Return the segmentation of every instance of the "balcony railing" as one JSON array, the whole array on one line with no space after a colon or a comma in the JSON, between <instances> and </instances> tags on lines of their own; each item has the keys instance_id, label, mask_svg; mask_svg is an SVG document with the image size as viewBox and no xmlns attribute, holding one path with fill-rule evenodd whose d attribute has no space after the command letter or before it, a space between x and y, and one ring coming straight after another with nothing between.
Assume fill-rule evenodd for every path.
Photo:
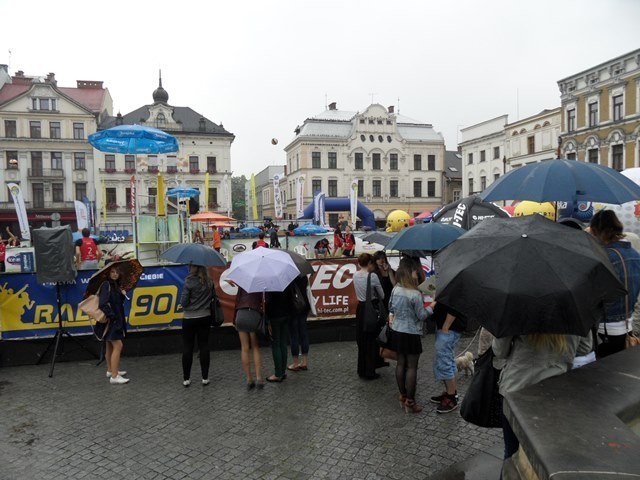
<instances>
[{"instance_id":1,"label":"balcony railing","mask_svg":"<svg viewBox=\"0 0 640 480\"><path fill-rule=\"evenodd\" d=\"M28 211L36 209L74 209L75 207L74 202L72 201L55 202L51 201L25 201L25 206ZM0 210L4 210L7 209L15 211L15 206L13 201L6 202L0 202Z\"/></svg>"},{"instance_id":2,"label":"balcony railing","mask_svg":"<svg viewBox=\"0 0 640 480\"><path fill-rule=\"evenodd\" d=\"M64 169L55 169L41 168L43 169L35 168L28 168L28 176L34 178L64 178Z\"/></svg>"}]
</instances>

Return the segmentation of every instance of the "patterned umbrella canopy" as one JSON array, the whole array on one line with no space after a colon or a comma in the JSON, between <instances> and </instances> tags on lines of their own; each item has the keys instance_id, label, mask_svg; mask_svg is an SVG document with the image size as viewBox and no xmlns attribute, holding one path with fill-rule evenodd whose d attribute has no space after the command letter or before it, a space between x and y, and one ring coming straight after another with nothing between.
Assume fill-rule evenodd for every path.
<instances>
[{"instance_id":1,"label":"patterned umbrella canopy","mask_svg":"<svg viewBox=\"0 0 640 480\"><path fill-rule=\"evenodd\" d=\"M120 286L126 291L133 289L139 280L144 270L138 259L129 259L120 261L112 262L108 264L94 274L90 279L85 292L84 298L90 295L97 293L103 282L108 280L110 270L117 267L120 272Z\"/></svg>"}]
</instances>

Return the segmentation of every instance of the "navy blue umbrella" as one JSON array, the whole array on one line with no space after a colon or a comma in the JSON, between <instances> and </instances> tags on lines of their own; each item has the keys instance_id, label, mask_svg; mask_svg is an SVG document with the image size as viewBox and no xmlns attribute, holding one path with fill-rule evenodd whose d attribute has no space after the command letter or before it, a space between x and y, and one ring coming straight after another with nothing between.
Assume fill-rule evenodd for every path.
<instances>
[{"instance_id":1,"label":"navy blue umbrella","mask_svg":"<svg viewBox=\"0 0 640 480\"><path fill-rule=\"evenodd\" d=\"M452 242L465 233L465 230L454 225L430 222L407 227L402 230L386 245L385 250L396 250L408 252L413 252L414 255L423 256L439 250Z\"/></svg>"},{"instance_id":2,"label":"navy blue umbrella","mask_svg":"<svg viewBox=\"0 0 640 480\"><path fill-rule=\"evenodd\" d=\"M160 255L160 258L176 263L197 265L202 266L226 266L227 262L221 254L212 248L208 246L196 243L186 243L173 246Z\"/></svg>"},{"instance_id":3,"label":"navy blue umbrella","mask_svg":"<svg viewBox=\"0 0 640 480\"><path fill-rule=\"evenodd\" d=\"M88 140L90 144L100 151L110 153L133 154L153 154L177 152L179 147L176 137L154 128L133 124L135 125L121 125L89 135Z\"/></svg>"},{"instance_id":4,"label":"navy blue umbrella","mask_svg":"<svg viewBox=\"0 0 640 480\"><path fill-rule=\"evenodd\" d=\"M571 202L587 201L620 204L640 199L640 186L614 169L596 164L572 160L556 159L527 165L512 170L497 180L481 193L480 197L486 201L509 200L528 200L538 202L556 201Z\"/></svg>"}]
</instances>

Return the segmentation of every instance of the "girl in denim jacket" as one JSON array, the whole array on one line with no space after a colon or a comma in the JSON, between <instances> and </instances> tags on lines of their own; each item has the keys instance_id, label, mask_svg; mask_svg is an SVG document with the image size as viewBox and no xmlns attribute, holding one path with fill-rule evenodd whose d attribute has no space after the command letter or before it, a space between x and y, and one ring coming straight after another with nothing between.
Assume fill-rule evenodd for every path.
<instances>
[{"instance_id":1,"label":"girl in denim jacket","mask_svg":"<svg viewBox=\"0 0 640 480\"><path fill-rule=\"evenodd\" d=\"M396 378L400 394L399 400L402 408L407 412L418 413L424 408L416 404L415 399L417 380L417 369L420 355L422 351L422 344L421 340L424 320L434 312L431 308L425 308L421 292L417 289L418 281L415 269L407 262L401 262L396 274L397 283L392 292L389 307L393 314L390 326L393 331L391 339L393 349L397 352Z\"/></svg>"}]
</instances>

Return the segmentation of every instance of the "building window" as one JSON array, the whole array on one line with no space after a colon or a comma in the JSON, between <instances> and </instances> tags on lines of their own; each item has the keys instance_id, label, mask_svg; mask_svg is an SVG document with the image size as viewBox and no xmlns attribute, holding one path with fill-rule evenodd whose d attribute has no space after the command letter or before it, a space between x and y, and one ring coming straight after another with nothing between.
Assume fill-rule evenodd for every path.
<instances>
[{"instance_id":1,"label":"building window","mask_svg":"<svg viewBox=\"0 0 640 480\"><path fill-rule=\"evenodd\" d=\"M459 201L461 198L461 191L459 190L454 190L453 193L453 201Z\"/></svg>"},{"instance_id":2,"label":"building window","mask_svg":"<svg viewBox=\"0 0 640 480\"><path fill-rule=\"evenodd\" d=\"M416 154L415 156L414 154L414 170L422 170L421 155Z\"/></svg>"},{"instance_id":3,"label":"building window","mask_svg":"<svg viewBox=\"0 0 640 480\"><path fill-rule=\"evenodd\" d=\"M472 178L470 178L469 180L468 178L468 183L469 195L473 194L474 192L474 183Z\"/></svg>"},{"instance_id":4,"label":"building window","mask_svg":"<svg viewBox=\"0 0 640 480\"><path fill-rule=\"evenodd\" d=\"M621 171L624 169L623 160L623 145L613 145L612 148L612 167L614 170Z\"/></svg>"},{"instance_id":5,"label":"building window","mask_svg":"<svg viewBox=\"0 0 640 480\"><path fill-rule=\"evenodd\" d=\"M30 152L31 157L31 161L32 175L35 176L43 176L43 169L42 152L35 151Z\"/></svg>"},{"instance_id":6,"label":"building window","mask_svg":"<svg viewBox=\"0 0 640 480\"><path fill-rule=\"evenodd\" d=\"M106 196L106 203L107 203L106 207L109 209L116 209L118 205L117 206L117 201L116 188L110 187L105 189Z\"/></svg>"},{"instance_id":7,"label":"building window","mask_svg":"<svg viewBox=\"0 0 640 480\"><path fill-rule=\"evenodd\" d=\"M381 157L380 153L373 153L372 156L372 169L375 170L381 170Z\"/></svg>"},{"instance_id":8,"label":"building window","mask_svg":"<svg viewBox=\"0 0 640 480\"><path fill-rule=\"evenodd\" d=\"M33 207L36 208L44 208L45 204L44 199L44 188L42 183L32 183Z\"/></svg>"},{"instance_id":9,"label":"building window","mask_svg":"<svg viewBox=\"0 0 640 480\"><path fill-rule=\"evenodd\" d=\"M474 164L473 163L473 153L469 153L468 156L468 165Z\"/></svg>"},{"instance_id":10,"label":"building window","mask_svg":"<svg viewBox=\"0 0 640 480\"><path fill-rule=\"evenodd\" d=\"M207 156L207 172L211 174L213 174L217 173L217 161L216 157Z\"/></svg>"},{"instance_id":11,"label":"building window","mask_svg":"<svg viewBox=\"0 0 640 480\"><path fill-rule=\"evenodd\" d=\"M436 195L436 181L434 180L430 180L428 181L427 182L427 197L435 197Z\"/></svg>"},{"instance_id":12,"label":"building window","mask_svg":"<svg viewBox=\"0 0 640 480\"><path fill-rule=\"evenodd\" d=\"M64 202L64 198L63 183L53 183L52 186L52 201L55 202Z\"/></svg>"},{"instance_id":13,"label":"building window","mask_svg":"<svg viewBox=\"0 0 640 480\"><path fill-rule=\"evenodd\" d=\"M588 152L588 162L597 164L598 162L598 149L589 149Z\"/></svg>"},{"instance_id":14,"label":"building window","mask_svg":"<svg viewBox=\"0 0 640 480\"><path fill-rule=\"evenodd\" d=\"M132 188L129 187L125 188L125 195L126 207L127 209L131 209L132 208L131 197L131 189Z\"/></svg>"},{"instance_id":15,"label":"building window","mask_svg":"<svg viewBox=\"0 0 640 480\"><path fill-rule=\"evenodd\" d=\"M113 154L106 154L105 157L105 169L108 173L112 173L116 171L115 155Z\"/></svg>"},{"instance_id":16,"label":"building window","mask_svg":"<svg viewBox=\"0 0 640 480\"><path fill-rule=\"evenodd\" d=\"M567 154L567 159L570 160L576 160L576 152L572 152Z\"/></svg>"},{"instance_id":17,"label":"building window","mask_svg":"<svg viewBox=\"0 0 640 480\"><path fill-rule=\"evenodd\" d=\"M357 170L363 170L363 153L359 152L355 153L355 162L354 169Z\"/></svg>"},{"instance_id":18,"label":"building window","mask_svg":"<svg viewBox=\"0 0 640 480\"><path fill-rule=\"evenodd\" d=\"M500 147L498 146L493 148L493 158L495 159L499 159L500 157Z\"/></svg>"},{"instance_id":19,"label":"building window","mask_svg":"<svg viewBox=\"0 0 640 480\"><path fill-rule=\"evenodd\" d=\"M199 173L199 157L197 156L189 156L189 167L190 173Z\"/></svg>"},{"instance_id":20,"label":"building window","mask_svg":"<svg viewBox=\"0 0 640 480\"><path fill-rule=\"evenodd\" d=\"M61 137L61 129L60 122L49 122L50 130L50 138L53 139L60 139Z\"/></svg>"},{"instance_id":21,"label":"building window","mask_svg":"<svg viewBox=\"0 0 640 480\"><path fill-rule=\"evenodd\" d=\"M499 179L500 178L500 174L499 173L495 173L494 175L494 179L493 180L495 181Z\"/></svg>"},{"instance_id":22,"label":"building window","mask_svg":"<svg viewBox=\"0 0 640 480\"><path fill-rule=\"evenodd\" d=\"M328 180L328 196L331 197L337 197L338 195L338 181L335 179L332 179Z\"/></svg>"},{"instance_id":23,"label":"building window","mask_svg":"<svg viewBox=\"0 0 640 480\"><path fill-rule=\"evenodd\" d=\"M30 137L36 139L42 138L41 137L41 122L39 121L30 121Z\"/></svg>"},{"instance_id":24,"label":"building window","mask_svg":"<svg viewBox=\"0 0 640 480\"><path fill-rule=\"evenodd\" d=\"M83 201L84 197L88 196L87 195L87 184L85 183L75 183L75 199L79 201Z\"/></svg>"},{"instance_id":25,"label":"building window","mask_svg":"<svg viewBox=\"0 0 640 480\"><path fill-rule=\"evenodd\" d=\"M328 152L328 168L331 169L337 169L337 153L335 152Z\"/></svg>"},{"instance_id":26,"label":"building window","mask_svg":"<svg viewBox=\"0 0 640 480\"><path fill-rule=\"evenodd\" d=\"M364 196L364 180L358 180L358 190L357 194L359 198L365 197Z\"/></svg>"},{"instance_id":27,"label":"building window","mask_svg":"<svg viewBox=\"0 0 640 480\"><path fill-rule=\"evenodd\" d=\"M397 198L399 196L398 187L398 180L390 180L389 185L389 196L393 198Z\"/></svg>"},{"instance_id":28,"label":"building window","mask_svg":"<svg viewBox=\"0 0 640 480\"><path fill-rule=\"evenodd\" d=\"M486 152L485 150L481 150L480 153L480 162L485 162L486 160Z\"/></svg>"},{"instance_id":29,"label":"building window","mask_svg":"<svg viewBox=\"0 0 640 480\"><path fill-rule=\"evenodd\" d=\"M218 208L218 198L217 187L210 187L209 190L208 199L208 203L209 203L208 207L213 209Z\"/></svg>"},{"instance_id":30,"label":"building window","mask_svg":"<svg viewBox=\"0 0 640 480\"><path fill-rule=\"evenodd\" d=\"M427 160L427 169L430 171L435 171L436 169L436 159L435 155L428 155Z\"/></svg>"},{"instance_id":31,"label":"building window","mask_svg":"<svg viewBox=\"0 0 640 480\"><path fill-rule=\"evenodd\" d=\"M77 170L86 170L85 156L85 152L74 152L74 169Z\"/></svg>"},{"instance_id":32,"label":"building window","mask_svg":"<svg viewBox=\"0 0 640 480\"><path fill-rule=\"evenodd\" d=\"M422 181L420 180L414 180L413 185L413 196L417 198L423 197L422 196Z\"/></svg>"},{"instance_id":33,"label":"building window","mask_svg":"<svg viewBox=\"0 0 640 480\"><path fill-rule=\"evenodd\" d=\"M135 155L127 154L125 156L125 171L128 173L134 173L136 168L135 157Z\"/></svg>"},{"instance_id":34,"label":"building window","mask_svg":"<svg viewBox=\"0 0 640 480\"><path fill-rule=\"evenodd\" d=\"M480 191L484 191L485 190L487 185L486 176L481 176L480 179Z\"/></svg>"},{"instance_id":35,"label":"building window","mask_svg":"<svg viewBox=\"0 0 640 480\"><path fill-rule=\"evenodd\" d=\"M32 110L55 111L56 109L56 99L44 98L32 98Z\"/></svg>"},{"instance_id":36,"label":"building window","mask_svg":"<svg viewBox=\"0 0 640 480\"><path fill-rule=\"evenodd\" d=\"M589 127L594 127L598 125L598 104L599 103L595 102L594 103L590 103L588 107L589 113L589 122L588 120Z\"/></svg>"},{"instance_id":37,"label":"building window","mask_svg":"<svg viewBox=\"0 0 640 480\"><path fill-rule=\"evenodd\" d=\"M18 152L16 151L7 151L5 152L6 162L6 168L9 169L17 169L18 167Z\"/></svg>"},{"instance_id":38,"label":"building window","mask_svg":"<svg viewBox=\"0 0 640 480\"><path fill-rule=\"evenodd\" d=\"M527 142L528 154L532 154L535 153L535 136L530 136L528 137L527 138Z\"/></svg>"},{"instance_id":39,"label":"building window","mask_svg":"<svg viewBox=\"0 0 640 480\"><path fill-rule=\"evenodd\" d=\"M381 180L373 180L372 183L372 196L375 197L380 197L382 196L381 187Z\"/></svg>"},{"instance_id":40,"label":"building window","mask_svg":"<svg viewBox=\"0 0 640 480\"><path fill-rule=\"evenodd\" d=\"M567 110L567 132L571 132L575 131L576 125L576 112L574 108Z\"/></svg>"},{"instance_id":41,"label":"building window","mask_svg":"<svg viewBox=\"0 0 640 480\"><path fill-rule=\"evenodd\" d=\"M5 137L8 138L16 138L17 136L17 132L16 121L14 120L6 120L4 121L5 131Z\"/></svg>"},{"instance_id":42,"label":"building window","mask_svg":"<svg viewBox=\"0 0 640 480\"><path fill-rule=\"evenodd\" d=\"M61 170L63 169L63 165L62 152L51 152L51 167L52 169Z\"/></svg>"},{"instance_id":43,"label":"building window","mask_svg":"<svg viewBox=\"0 0 640 480\"><path fill-rule=\"evenodd\" d=\"M73 123L73 138L76 139L83 139L85 138L84 133L84 124L82 123Z\"/></svg>"},{"instance_id":44,"label":"building window","mask_svg":"<svg viewBox=\"0 0 640 480\"><path fill-rule=\"evenodd\" d=\"M315 151L316 152L312 152L312 168L315 169L320 169L321 167L321 152Z\"/></svg>"},{"instance_id":45,"label":"building window","mask_svg":"<svg viewBox=\"0 0 640 480\"><path fill-rule=\"evenodd\" d=\"M157 187L149 187L148 190L148 204L149 208L155 208L157 196Z\"/></svg>"},{"instance_id":46,"label":"building window","mask_svg":"<svg viewBox=\"0 0 640 480\"><path fill-rule=\"evenodd\" d=\"M617 95L613 97L613 120L615 121L622 120L624 115L623 108L623 95Z\"/></svg>"},{"instance_id":47,"label":"building window","mask_svg":"<svg viewBox=\"0 0 640 480\"><path fill-rule=\"evenodd\" d=\"M398 170L398 154L394 153L391 153L389 157L390 157L390 170Z\"/></svg>"},{"instance_id":48,"label":"building window","mask_svg":"<svg viewBox=\"0 0 640 480\"><path fill-rule=\"evenodd\" d=\"M312 182L312 191L315 195L316 192L321 192L322 190L322 180L320 179L313 179Z\"/></svg>"}]
</instances>

